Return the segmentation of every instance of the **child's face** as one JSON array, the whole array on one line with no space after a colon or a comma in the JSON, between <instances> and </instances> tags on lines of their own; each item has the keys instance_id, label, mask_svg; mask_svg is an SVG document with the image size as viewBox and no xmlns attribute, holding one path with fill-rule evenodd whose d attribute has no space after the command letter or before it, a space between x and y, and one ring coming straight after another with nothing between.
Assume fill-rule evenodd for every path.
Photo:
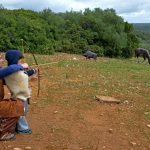
<instances>
[{"instance_id":1,"label":"child's face","mask_svg":"<svg viewBox=\"0 0 150 150\"><path fill-rule=\"evenodd\" d=\"M23 64L24 63L24 59L22 58L18 60L18 64Z\"/></svg>"},{"instance_id":2,"label":"child's face","mask_svg":"<svg viewBox=\"0 0 150 150\"><path fill-rule=\"evenodd\" d=\"M0 69L3 65L3 61L4 61L1 53L0 56Z\"/></svg>"}]
</instances>

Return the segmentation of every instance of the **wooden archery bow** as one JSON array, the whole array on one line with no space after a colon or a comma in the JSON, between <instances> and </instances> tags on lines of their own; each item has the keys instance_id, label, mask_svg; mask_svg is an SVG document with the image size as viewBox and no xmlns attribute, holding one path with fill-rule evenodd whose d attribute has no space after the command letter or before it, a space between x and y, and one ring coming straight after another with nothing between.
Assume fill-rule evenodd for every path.
<instances>
[{"instance_id":1,"label":"wooden archery bow","mask_svg":"<svg viewBox=\"0 0 150 150\"><path fill-rule=\"evenodd\" d=\"M38 67L38 73L37 71L38 79L38 90L37 95L39 98L40 88L40 71ZM38 66L38 63L36 58L33 52L31 52L32 55L34 59L37 66Z\"/></svg>"},{"instance_id":2,"label":"wooden archery bow","mask_svg":"<svg viewBox=\"0 0 150 150\"><path fill-rule=\"evenodd\" d=\"M38 78L38 88L37 95L39 98L40 88L40 74L39 67L37 72ZM34 59L36 65L38 66L38 63L36 58L33 52L31 51L30 51ZM29 45L22 39L21 38L22 42L22 45L23 45L23 40L24 42L28 47L29 49ZM24 53L24 48L23 51ZM22 46L22 47L23 47L23 46Z\"/></svg>"}]
</instances>

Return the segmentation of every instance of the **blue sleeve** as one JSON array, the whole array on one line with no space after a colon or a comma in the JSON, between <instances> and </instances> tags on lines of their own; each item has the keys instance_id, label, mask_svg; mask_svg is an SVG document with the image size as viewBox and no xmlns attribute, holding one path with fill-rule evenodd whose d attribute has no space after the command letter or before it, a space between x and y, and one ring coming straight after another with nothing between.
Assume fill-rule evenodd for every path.
<instances>
[{"instance_id":1,"label":"blue sleeve","mask_svg":"<svg viewBox=\"0 0 150 150\"><path fill-rule=\"evenodd\" d=\"M15 64L2 68L0 68L0 79L1 79L11 74L20 70L23 70L23 67L22 66L17 64Z\"/></svg>"},{"instance_id":2,"label":"blue sleeve","mask_svg":"<svg viewBox=\"0 0 150 150\"><path fill-rule=\"evenodd\" d=\"M30 69L32 70L27 70L26 73L28 76L32 76L35 72L36 73L35 69Z\"/></svg>"}]
</instances>

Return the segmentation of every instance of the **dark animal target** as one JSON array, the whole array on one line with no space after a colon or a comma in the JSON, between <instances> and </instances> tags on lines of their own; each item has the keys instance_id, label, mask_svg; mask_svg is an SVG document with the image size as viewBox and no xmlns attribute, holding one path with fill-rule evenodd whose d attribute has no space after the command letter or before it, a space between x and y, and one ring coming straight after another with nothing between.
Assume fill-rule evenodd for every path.
<instances>
[{"instance_id":1,"label":"dark animal target","mask_svg":"<svg viewBox=\"0 0 150 150\"><path fill-rule=\"evenodd\" d=\"M96 60L97 58L97 54L88 50L85 52L84 52L83 56L87 58L86 59L94 58L92 59Z\"/></svg>"},{"instance_id":2,"label":"dark animal target","mask_svg":"<svg viewBox=\"0 0 150 150\"><path fill-rule=\"evenodd\" d=\"M143 48L137 48L135 51L135 57L137 57L138 61L138 63L140 63L138 58L141 57L145 58L144 59L143 63L147 58L148 60L149 65L150 63L150 55L148 50Z\"/></svg>"}]
</instances>

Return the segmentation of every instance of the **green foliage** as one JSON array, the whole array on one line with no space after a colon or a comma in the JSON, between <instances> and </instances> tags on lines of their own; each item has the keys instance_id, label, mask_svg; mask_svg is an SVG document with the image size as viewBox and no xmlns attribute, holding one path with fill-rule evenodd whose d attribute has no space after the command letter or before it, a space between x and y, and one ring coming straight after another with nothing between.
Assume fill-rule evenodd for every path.
<instances>
[{"instance_id":1,"label":"green foliage","mask_svg":"<svg viewBox=\"0 0 150 150\"><path fill-rule=\"evenodd\" d=\"M99 8L95 8L93 11L88 8L83 12L76 12L72 11L64 13L55 13L50 10L52 9L45 9L40 12L33 12L35 11L21 9L17 10L8 10L0 6L0 28L1 32L0 37L1 38L0 45L0 49L4 51L8 49L25 49L27 52L30 51L41 54L52 54L57 51L58 52L72 53L81 54L83 50L87 47L98 54L98 56L121 57L130 57L133 55L132 50L138 45L138 41L134 32L133 31L133 26L124 21L121 17L117 15L114 9L109 9L103 10ZM21 39L23 39L23 44L21 40ZM129 52L124 51L125 49Z\"/></svg>"},{"instance_id":2,"label":"green foliage","mask_svg":"<svg viewBox=\"0 0 150 150\"><path fill-rule=\"evenodd\" d=\"M124 29L127 35L127 46L124 50L123 48L122 56L127 57L125 58L129 58L133 56L134 54L134 52L135 48L139 47L139 41L135 33L134 34L134 29L133 25L126 22L125 23L125 29Z\"/></svg>"}]
</instances>

